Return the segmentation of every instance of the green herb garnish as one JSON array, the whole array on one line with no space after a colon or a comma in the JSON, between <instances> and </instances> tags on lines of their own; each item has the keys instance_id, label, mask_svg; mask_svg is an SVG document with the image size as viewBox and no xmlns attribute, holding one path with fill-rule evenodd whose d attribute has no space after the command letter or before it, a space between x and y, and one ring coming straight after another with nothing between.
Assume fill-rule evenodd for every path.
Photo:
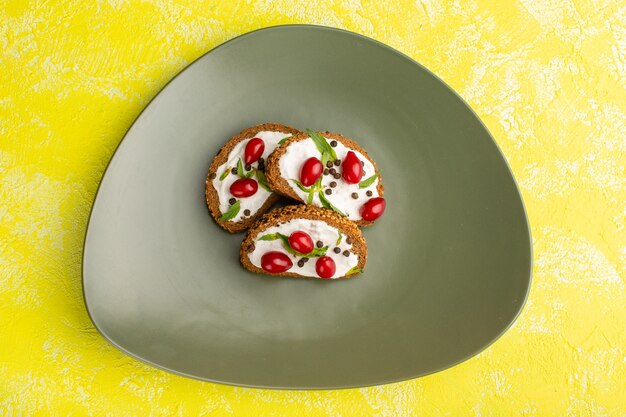
<instances>
[{"instance_id":1,"label":"green herb garnish","mask_svg":"<svg viewBox=\"0 0 626 417\"><path fill-rule=\"evenodd\" d=\"M305 186L299 181L295 179L290 180L295 183L298 187L298 188L304 192L309 193L311 190Z\"/></svg>"},{"instance_id":2,"label":"green herb garnish","mask_svg":"<svg viewBox=\"0 0 626 417\"><path fill-rule=\"evenodd\" d=\"M324 256L328 249L328 245L321 248L316 248L308 254L303 254L296 251L289 245L288 237L286 235L279 233L272 233L260 237L259 240L267 241L271 241L281 239L284 249L291 254L298 257L303 257L308 258Z\"/></svg>"},{"instance_id":3,"label":"green herb garnish","mask_svg":"<svg viewBox=\"0 0 626 417\"><path fill-rule=\"evenodd\" d=\"M251 178L255 173L255 169L251 169L247 174L244 170L244 166L241 160L242 159L238 159L237 166L237 175L241 178Z\"/></svg>"},{"instance_id":4,"label":"green herb garnish","mask_svg":"<svg viewBox=\"0 0 626 417\"><path fill-rule=\"evenodd\" d=\"M254 171L256 175L259 185L267 191L272 193L272 191L267 183L266 177L264 173L258 169Z\"/></svg>"},{"instance_id":5,"label":"green herb garnish","mask_svg":"<svg viewBox=\"0 0 626 417\"><path fill-rule=\"evenodd\" d=\"M227 211L223 213L221 217L218 219L221 221L227 221L232 219L239 213L240 209L240 202L238 199Z\"/></svg>"},{"instance_id":6,"label":"green herb garnish","mask_svg":"<svg viewBox=\"0 0 626 417\"><path fill-rule=\"evenodd\" d=\"M312 204L315 192L319 190L321 185L319 180L314 184L310 187L306 187L300 182L298 180L292 179L291 181L295 183L299 189L308 194L307 199L307 204Z\"/></svg>"},{"instance_id":7,"label":"green herb garnish","mask_svg":"<svg viewBox=\"0 0 626 417\"><path fill-rule=\"evenodd\" d=\"M263 236L260 237L259 240L266 241L270 241L279 239L279 233L273 233L271 234L267 234Z\"/></svg>"},{"instance_id":8,"label":"green herb garnish","mask_svg":"<svg viewBox=\"0 0 626 417\"><path fill-rule=\"evenodd\" d=\"M362 273L363 271L363 269L362 269L357 266L356 266L352 268L346 273L346 276L355 275L353 274Z\"/></svg>"},{"instance_id":9,"label":"green herb garnish","mask_svg":"<svg viewBox=\"0 0 626 417\"><path fill-rule=\"evenodd\" d=\"M300 254L294 251L294 253L298 255L296 256L301 256L309 258L314 257L320 257L325 255L329 247L325 246L321 248L316 248L312 250L309 254L305 255Z\"/></svg>"},{"instance_id":10,"label":"green herb garnish","mask_svg":"<svg viewBox=\"0 0 626 417\"><path fill-rule=\"evenodd\" d=\"M322 247L313 249L310 254L304 255L304 256L308 258L315 258L326 255L326 251L328 250L328 246L324 246Z\"/></svg>"},{"instance_id":11,"label":"green herb garnish","mask_svg":"<svg viewBox=\"0 0 626 417\"><path fill-rule=\"evenodd\" d=\"M238 159L237 166L237 175L242 178L245 178L245 175L242 162L241 159Z\"/></svg>"},{"instance_id":12,"label":"green herb garnish","mask_svg":"<svg viewBox=\"0 0 626 417\"><path fill-rule=\"evenodd\" d=\"M378 173L377 173L373 175L364 180L359 183L359 188L361 189L366 188L373 184L377 177L378 177Z\"/></svg>"},{"instance_id":13,"label":"green herb garnish","mask_svg":"<svg viewBox=\"0 0 626 417\"><path fill-rule=\"evenodd\" d=\"M241 159L238 159L237 164L237 175L241 177L244 177L244 173L243 166Z\"/></svg>"},{"instance_id":14,"label":"green herb garnish","mask_svg":"<svg viewBox=\"0 0 626 417\"><path fill-rule=\"evenodd\" d=\"M331 203L330 202L324 195L324 193L320 190L318 194L321 203L324 208L332 209L344 217L348 215L345 214Z\"/></svg>"},{"instance_id":15,"label":"green herb garnish","mask_svg":"<svg viewBox=\"0 0 626 417\"><path fill-rule=\"evenodd\" d=\"M340 230L338 233L338 238L336 242L336 245L339 245L341 243L343 236L342 232Z\"/></svg>"},{"instance_id":16,"label":"green herb garnish","mask_svg":"<svg viewBox=\"0 0 626 417\"><path fill-rule=\"evenodd\" d=\"M226 169L221 175L219 179L222 181L227 177L231 170L231 167L227 167Z\"/></svg>"},{"instance_id":17,"label":"green herb garnish","mask_svg":"<svg viewBox=\"0 0 626 417\"><path fill-rule=\"evenodd\" d=\"M278 146L282 145L285 142L293 136L294 135L289 135L291 136L288 136L282 139L278 142Z\"/></svg>"},{"instance_id":18,"label":"green herb garnish","mask_svg":"<svg viewBox=\"0 0 626 417\"><path fill-rule=\"evenodd\" d=\"M305 129L311 138L314 142L318 150L321 154L321 163L325 166L328 161L334 161L338 158L334 150L326 140L325 138L318 133L309 129Z\"/></svg>"}]
</instances>

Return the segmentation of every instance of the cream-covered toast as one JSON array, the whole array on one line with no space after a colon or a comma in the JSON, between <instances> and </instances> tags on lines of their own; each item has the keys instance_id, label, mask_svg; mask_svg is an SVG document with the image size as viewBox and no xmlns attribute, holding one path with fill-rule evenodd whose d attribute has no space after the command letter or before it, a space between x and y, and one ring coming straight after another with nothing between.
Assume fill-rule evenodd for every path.
<instances>
[{"instance_id":1,"label":"cream-covered toast","mask_svg":"<svg viewBox=\"0 0 626 417\"><path fill-rule=\"evenodd\" d=\"M383 197L384 190L380 173L375 163L364 149L352 140L338 134L329 132L316 132L307 129L306 133L297 133L278 146L268 159L266 165L266 176L269 186L276 192L306 204L330 209L361 226L369 225L384 213L386 203Z\"/></svg>"},{"instance_id":2,"label":"cream-covered toast","mask_svg":"<svg viewBox=\"0 0 626 417\"><path fill-rule=\"evenodd\" d=\"M351 221L331 210L308 205L293 205L275 209L265 214L249 229L240 249L240 259L243 266L250 271L272 275L305 278L333 279L351 277L363 271L367 258L367 244L358 227Z\"/></svg>"},{"instance_id":3,"label":"cream-covered toast","mask_svg":"<svg viewBox=\"0 0 626 417\"><path fill-rule=\"evenodd\" d=\"M232 233L243 231L252 225L257 218L268 210L279 199L279 195L273 192L267 182L265 173L267 160L269 156L281 142L292 136L301 132L289 126L275 123L267 123L248 128L244 130L227 141L212 161L206 180L205 197L210 213L219 226Z\"/></svg>"}]
</instances>

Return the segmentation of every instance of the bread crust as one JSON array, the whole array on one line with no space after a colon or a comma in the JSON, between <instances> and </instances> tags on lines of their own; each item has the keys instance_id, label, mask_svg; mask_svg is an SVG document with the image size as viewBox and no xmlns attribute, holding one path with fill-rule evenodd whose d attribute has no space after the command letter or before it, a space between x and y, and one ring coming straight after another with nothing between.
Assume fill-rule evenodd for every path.
<instances>
[{"instance_id":1,"label":"bread crust","mask_svg":"<svg viewBox=\"0 0 626 417\"><path fill-rule=\"evenodd\" d=\"M219 208L219 199L218 192L213 186L211 177L219 175L216 171L222 165L227 162L229 156L234 147L240 142L252 137L262 131L277 131L287 133L294 135L302 133L298 130L290 126L276 123L264 123L245 129L227 141L214 158L211 164L206 178L205 187L205 199L210 214L217 224L217 225L231 233L236 233L241 232L247 229L263 214L267 211L280 199L280 195L274 192L268 198L259 210L254 214L249 217L237 222L231 221L218 221L222 214Z\"/></svg>"},{"instance_id":2,"label":"bread crust","mask_svg":"<svg viewBox=\"0 0 626 417\"><path fill-rule=\"evenodd\" d=\"M275 192L305 204L305 201L298 196L286 179L281 176L279 161L290 145L296 142L308 139L309 137L308 133L302 132L296 134L275 149L273 153L268 158L266 164L266 177L269 185ZM380 197L383 197L384 191L384 187L382 183L382 177L376 164L365 150L352 140L340 134L324 131L317 132L328 139L336 140L348 148L357 151L367 158L374 167L379 180L376 188ZM369 226L375 222L362 220L350 220L359 226Z\"/></svg>"},{"instance_id":3,"label":"bread crust","mask_svg":"<svg viewBox=\"0 0 626 417\"><path fill-rule=\"evenodd\" d=\"M252 245L256 240L257 236L269 227L277 226L290 220L299 218L323 221L341 231L347 237L349 236L352 240L352 250L358 257L357 267L363 270L365 267L367 259L367 243L360 230L354 222L329 209L321 208L310 205L296 204L275 209L265 214L249 229L240 249L240 261L244 268L252 272L276 276L319 279L319 277L310 277L304 276L291 272L286 272L275 274L269 273L251 263L248 256ZM351 275L336 278L352 278L360 273L356 273Z\"/></svg>"}]
</instances>

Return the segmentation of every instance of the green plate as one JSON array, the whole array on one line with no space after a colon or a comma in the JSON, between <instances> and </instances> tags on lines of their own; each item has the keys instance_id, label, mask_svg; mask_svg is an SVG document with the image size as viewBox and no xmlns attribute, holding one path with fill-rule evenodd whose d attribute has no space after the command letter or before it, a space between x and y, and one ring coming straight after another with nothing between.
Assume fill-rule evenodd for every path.
<instances>
[{"instance_id":1,"label":"green plate","mask_svg":"<svg viewBox=\"0 0 626 417\"><path fill-rule=\"evenodd\" d=\"M86 306L96 328L113 344L135 358L175 373L205 380L244 386L299 389L356 387L400 381L441 370L471 357L492 343L509 327L523 307L529 288L532 262L529 229L521 197L509 168L493 139L472 110L442 81L414 61L387 46L354 33L317 26L280 26L252 32L230 41L204 55L173 79L140 114L113 156L100 185L88 225L83 260L83 283ZM358 141L380 165L386 190L387 212L374 226L363 230L370 250L365 274L354 279L335 281L284 279L249 273L240 266L238 256L243 235L228 235L214 224L204 203L204 181L210 162L225 140L244 128L268 121L342 133Z\"/></svg>"}]
</instances>

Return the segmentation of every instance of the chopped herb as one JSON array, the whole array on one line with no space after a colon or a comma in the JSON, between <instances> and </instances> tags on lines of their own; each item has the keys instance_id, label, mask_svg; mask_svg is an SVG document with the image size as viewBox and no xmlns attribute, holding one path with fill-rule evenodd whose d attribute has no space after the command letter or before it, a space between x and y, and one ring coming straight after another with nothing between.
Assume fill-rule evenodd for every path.
<instances>
[{"instance_id":1,"label":"chopped herb","mask_svg":"<svg viewBox=\"0 0 626 417\"><path fill-rule=\"evenodd\" d=\"M270 241L279 239L278 233L274 233L272 234L267 234L263 236L260 237L259 240L266 241Z\"/></svg>"},{"instance_id":2,"label":"chopped herb","mask_svg":"<svg viewBox=\"0 0 626 417\"><path fill-rule=\"evenodd\" d=\"M260 186L269 192L273 192L272 191L267 183L266 177L264 173L263 172L259 170L255 170L257 179Z\"/></svg>"},{"instance_id":3,"label":"chopped herb","mask_svg":"<svg viewBox=\"0 0 626 417\"><path fill-rule=\"evenodd\" d=\"M311 252L309 254L305 255L304 256L308 258L314 257L318 257L323 256L325 255L328 249L328 246L325 246L321 248L316 248Z\"/></svg>"},{"instance_id":4,"label":"chopped herb","mask_svg":"<svg viewBox=\"0 0 626 417\"><path fill-rule=\"evenodd\" d=\"M240 201L238 200L225 212L222 215L219 219L221 221L227 221L232 219L239 213L240 209Z\"/></svg>"},{"instance_id":5,"label":"chopped herb","mask_svg":"<svg viewBox=\"0 0 626 417\"><path fill-rule=\"evenodd\" d=\"M280 140L278 143L279 147L281 145L293 136L294 135L289 135L291 136L288 136Z\"/></svg>"},{"instance_id":6,"label":"chopped herb","mask_svg":"<svg viewBox=\"0 0 626 417\"><path fill-rule=\"evenodd\" d=\"M338 238L336 242L336 245L339 245L341 243L343 236L342 232L340 230L338 233Z\"/></svg>"},{"instance_id":7,"label":"chopped herb","mask_svg":"<svg viewBox=\"0 0 626 417\"><path fill-rule=\"evenodd\" d=\"M363 271L363 269L362 269L357 266L356 266L352 268L346 273L346 276L355 275L353 274L362 273Z\"/></svg>"},{"instance_id":8,"label":"chopped herb","mask_svg":"<svg viewBox=\"0 0 626 417\"><path fill-rule=\"evenodd\" d=\"M238 159L237 166L237 175L242 178L245 178L245 175L242 162L241 159Z\"/></svg>"},{"instance_id":9,"label":"chopped herb","mask_svg":"<svg viewBox=\"0 0 626 417\"><path fill-rule=\"evenodd\" d=\"M318 195L320 199L320 201L323 207L331 209L335 211L341 215L345 217L346 215L340 210L331 203L330 202L326 197L322 191L319 191Z\"/></svg>"},{"instance_id":10,"label":"chopped herb","mask_svg":"<svg viewBox=\"0 0 626 417\"><path fill-rule=\"evenodd\" d=\"M321 154L321 161L324 166L329 161L334 161L338 158L334 150L323 136L316 132L309 129L305 129L315 144L318 150Z\"/></svg>"},{"instance_id":11,"label":"chopped herb","mask_svg":"<svg viewBox=\"0 0 626 417\"><path fill-rule=\"evenodd\" d=\"M376 174L373 175L364 180L359 183L359 188L361 189L366 188L373 184L376 179L378 176L377 172Z\"/></svg>"},{"instance_id":12,"label":"chopped herb","mask_svg":"<svg viewBox=\"0 0 626 417\"><path fill-rule=\"evenodd\" d=\"M230 173L231 167L227 167L226 169L221 175L219 179L221 180L219 181L223 181L228 175Z\"/></svg>"},{"instance_id":13,"label":"chopped herb","mask_svg":"<svg viewBox=\"0 0 626 417\"><path fill-rule=\"evenodd\" d=\"M298 187L301 190L306 193L309 193L311 190L303 185L301 182L295 179L290 180L295 183Z\"/></svg>"},{"instance_id":14,"label":"chopped herb","mask_svg":"<svg viewBox=\"0 0 626 417\"><path fill-rule=\"evenodd\" d=\"M307 188L307 187L297 180L291 178L291 181L295 183L300 190L308 194L307 199L307 204L312 204L314 197L315 193L321 192L322 188L321 182L322 178L321 176L312 186Z\"/></svg>"}]
</instances>

